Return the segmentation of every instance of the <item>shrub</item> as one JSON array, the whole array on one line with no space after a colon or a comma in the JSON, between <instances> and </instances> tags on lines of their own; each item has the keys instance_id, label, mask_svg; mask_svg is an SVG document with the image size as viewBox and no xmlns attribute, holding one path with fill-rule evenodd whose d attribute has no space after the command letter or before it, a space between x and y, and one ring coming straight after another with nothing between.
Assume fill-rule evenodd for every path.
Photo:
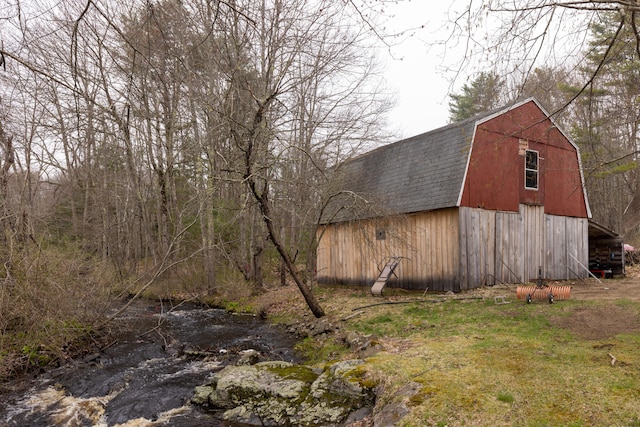
<instances>
[{"instance_id":1,"label":"shrub","mask_svg":"<svg viewBox=\"0 0 640 427\"><path fill-rule=\"evenodd\" d=\"M0 367L0 380L34 369L54 364L59 360L79 350L78 341L92 338L97 326L112 303L115 278L111 268L99 262L77 248L70 246L55 246L46 247L32 245L0 254L4 260L4 269L0 270Z\"/></svg>"}]
</instances>

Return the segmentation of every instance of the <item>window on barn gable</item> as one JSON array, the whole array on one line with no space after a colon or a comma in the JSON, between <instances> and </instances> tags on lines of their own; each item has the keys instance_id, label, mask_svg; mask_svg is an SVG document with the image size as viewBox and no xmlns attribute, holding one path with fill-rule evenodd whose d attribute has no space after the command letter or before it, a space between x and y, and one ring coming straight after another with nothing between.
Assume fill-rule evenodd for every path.
<instances>
[{"instance_id":1,"label":"window on barn gable","mask_svg":"<svg viewBox=\"0 0 640 427\"><path fill-rule=\"evenodd\" d=\"M539 159L538 152L533 150L525 150L525 188L527 189L538 190L539 163Z\"/></svg>"}]
</instances>

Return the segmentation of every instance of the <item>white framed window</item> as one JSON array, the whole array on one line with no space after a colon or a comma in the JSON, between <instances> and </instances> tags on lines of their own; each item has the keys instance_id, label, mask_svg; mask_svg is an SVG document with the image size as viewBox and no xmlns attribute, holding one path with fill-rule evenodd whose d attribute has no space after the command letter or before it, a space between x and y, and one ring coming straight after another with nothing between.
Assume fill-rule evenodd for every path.
<instances>
[{"instance_id":1,"label":"white framed window","mask_svg":"<svg viewBox=\"0 0 640 427\"><path fill-rule=\"evenodd\" d=\"M539 153L536 151L527 149L525 152L525 188L531 190L538 190L539 178Z\"/></svg>"}]
</instances>

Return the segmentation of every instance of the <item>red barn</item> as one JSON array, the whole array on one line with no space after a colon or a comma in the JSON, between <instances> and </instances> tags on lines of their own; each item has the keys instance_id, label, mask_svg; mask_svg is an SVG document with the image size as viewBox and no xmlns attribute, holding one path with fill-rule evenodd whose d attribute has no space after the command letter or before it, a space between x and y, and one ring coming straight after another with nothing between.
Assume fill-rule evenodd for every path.
<instances>
[{"instance_id":1,"label":"red barn","mask_svg":"<svg viewBox=\"0 0 640 427\"><path fill-rule=\"evenodd\" d=\"M590 215L578 149L535 99L528 99L509 107L381 147L338 166L335 171L333 195L326 204L318 231L317 276L318 283L372 285L389 258L402 259L388 286L441 291L457 291L500 282L513 283L535 280L539 274L548 279L584 277L588 274L582 266L589 265L588 226Z\"/></svg>"}]
</instances>

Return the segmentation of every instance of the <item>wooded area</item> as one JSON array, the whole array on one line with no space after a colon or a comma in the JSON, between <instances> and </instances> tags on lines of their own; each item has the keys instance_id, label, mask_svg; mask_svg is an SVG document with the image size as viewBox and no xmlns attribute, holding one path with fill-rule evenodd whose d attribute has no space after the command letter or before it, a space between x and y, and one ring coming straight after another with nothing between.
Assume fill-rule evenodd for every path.
<instances>
[{"instance_id":1,"label":"wooded area","mask_svg":"<svg viewBox=\"0 0 640 427\"><path fill-rule=\"evenodd\" d=\"M144 274L151 279L169 270L180 271L195 287L214 293L218 281L228 277L247 280L258 292L267 272L302 269L314 250L312 237L327 166L380 140L384 127L384 116L389 106L367 44L367 31L355 25L351 6L336 2L166 1L156 2L64 2L45 11L17 4L5 11L13 19L4 23L3 47L1 139L2 147L1 183L3 251L14 250L18 245L69 242L114 268L122 278Z\"/></svg>"},{"instance_id":2,"label":"wooded area","mask_svg":"<svg viewBox=\"0 0 640 427\"><path fill-rule=\"evenodd\" d=\"M384 2L208 0L116 1L74 0L54 3L39 1L4 1L0 21L0 234L2 332L46 324L47 307L80 324L100 311L95 308L114 295L105 291L116 282L122 294L136 293L160 279L193 295L217 293L224 284L233 292L240 284L260 293L268 277L282 283L293 278L316 315L323 315L308 288L314 276L316 224L325 201L332 196L327 169L339 161L393 139L384 120L391 106L383 77L374 60L379 44L392 44L377 17L385 16ZM502 43L487 42L483 50L500 53L497 67L483 73L475 84L463 86L461 98L451 97L458 118L526 96L535 95L581 148L593 218L636 243L640 214L640 175L637 167L640 79L637 4L624 2L542 2L513 9L511 2L493 1L471 3L461 15L452 17L452 39L466 38L475 44L474 22L480 23L487 12L500 17L504 26L493 33ZM555 43L533 32L551 16L571 20L568 9L589 18L574 22L588 42L572 44L586 60L568 59L558 66L537 56L539 44ZM537 60L519 61L521 52Z\"/></svg>"}]
</instances>

